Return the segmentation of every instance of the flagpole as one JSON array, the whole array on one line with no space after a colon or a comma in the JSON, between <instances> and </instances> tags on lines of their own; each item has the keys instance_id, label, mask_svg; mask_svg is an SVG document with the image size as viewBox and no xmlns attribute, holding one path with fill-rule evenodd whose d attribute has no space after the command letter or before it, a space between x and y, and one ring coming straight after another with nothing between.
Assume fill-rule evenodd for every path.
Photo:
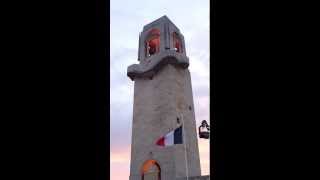
<instances>
[{"instance_id":1,"label":"flagpole","mask_svg":"<svg viewBox=\"0 0 320 180\"><path fill-rule=\"evenodd\" d=\"M185 152L185 158L186 170L187 180L189 179L188 176L188 163L187 158L186 143L185 132L184 125L185 127L184 122L183 114L181 112L181 116L183 124L182 127L183 125L183 139L184 143L183 141Z\"/></svg>"}]
</instances>

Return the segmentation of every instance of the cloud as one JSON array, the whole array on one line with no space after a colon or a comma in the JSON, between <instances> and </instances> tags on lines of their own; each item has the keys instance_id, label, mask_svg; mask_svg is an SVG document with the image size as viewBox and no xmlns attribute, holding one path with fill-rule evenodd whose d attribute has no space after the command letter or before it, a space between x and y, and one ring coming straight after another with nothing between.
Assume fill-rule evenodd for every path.
<instances>
[{"instance_id":1,"label":"cloud","mask_svg":"<svg viewBox=\"0 0 320 180\"><path fill-rule=\"evenodd\" d=\"M210 173L210 167L209 169L210 161L210 152L209 147L210 145L209 140L201 139L199 137L198 141L199 149L200 156L201 170L202 175L209 175Z\"/></svg>"},{"instance_id":2,"label":"cloud","mask_svg":"<svg viewBox=\"0 0 320 180\"><path fill-rule=\"evenodd\" d=\"M130 164L129 165L130 159L130 150L131 148L129 144L127 144L120 147L115 147L114 145L111 149L110 154L110 171L111 179L118 180L127 180L129 176Z\"/></svg>"}]
</instances>

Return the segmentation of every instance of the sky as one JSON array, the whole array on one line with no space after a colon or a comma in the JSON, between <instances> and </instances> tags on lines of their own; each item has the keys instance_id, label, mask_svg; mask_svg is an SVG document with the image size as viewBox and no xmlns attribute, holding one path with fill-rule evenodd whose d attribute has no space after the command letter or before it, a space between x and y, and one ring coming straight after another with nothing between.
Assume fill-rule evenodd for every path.
<instances>
[{"instance_id":1,"label":"sky","mask_svg":"<svg viewBox=\"0 0 320 180\"><path fill-rule=\"evenodd\" d=\"M191 75L194 104L197 126L200 126L202 120L210 121L209 106L209 22L209 0L160 0L156 1L146 0L111 0L110 5L110 89L110 121L110 170L111 180L129 180L130 164L132 121L134 82L129 79L126 74L127 67L132 64L138 64L137 58L138 54L138 38L143 26L165 15L179 28L185 39L186 52L190 62L189 68ZM209 140L198 139L200 156L201 170L202 175L209 175Z\"/></svg>"}]
</instances>

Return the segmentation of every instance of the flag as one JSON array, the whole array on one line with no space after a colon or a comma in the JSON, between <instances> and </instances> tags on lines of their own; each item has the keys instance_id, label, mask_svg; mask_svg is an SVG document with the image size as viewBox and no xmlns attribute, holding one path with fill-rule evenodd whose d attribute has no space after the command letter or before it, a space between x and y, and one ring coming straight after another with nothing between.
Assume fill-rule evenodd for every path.
<instances>
[{"instance_id":1,"label":"flag","mask_svg":"<svg viewBox=\"0 0 320 180\"><path fill-rule=\"evenodd\" d=\"M171 146L175 144L181 144L183 143L182 126L180 126L180 127L170 132L164 136L157 140L156 145L163 146Z\"/></svg>"}]
</instances>

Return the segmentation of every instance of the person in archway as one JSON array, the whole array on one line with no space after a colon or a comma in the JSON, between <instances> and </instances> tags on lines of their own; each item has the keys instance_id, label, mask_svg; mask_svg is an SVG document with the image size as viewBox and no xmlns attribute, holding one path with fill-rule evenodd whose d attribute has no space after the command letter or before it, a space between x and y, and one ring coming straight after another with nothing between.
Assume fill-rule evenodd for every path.
<instances>
[{"instance_id":1,"label":"person in archway","mask_svg":"<svg viewBox=\"0 0 320 180\"><path fill-rule=\"evenodd\" d=\"M149 50L149 52L150 56L156 53L156 49L155 45L150 45Z\"/></svg>"}]
</instances>

